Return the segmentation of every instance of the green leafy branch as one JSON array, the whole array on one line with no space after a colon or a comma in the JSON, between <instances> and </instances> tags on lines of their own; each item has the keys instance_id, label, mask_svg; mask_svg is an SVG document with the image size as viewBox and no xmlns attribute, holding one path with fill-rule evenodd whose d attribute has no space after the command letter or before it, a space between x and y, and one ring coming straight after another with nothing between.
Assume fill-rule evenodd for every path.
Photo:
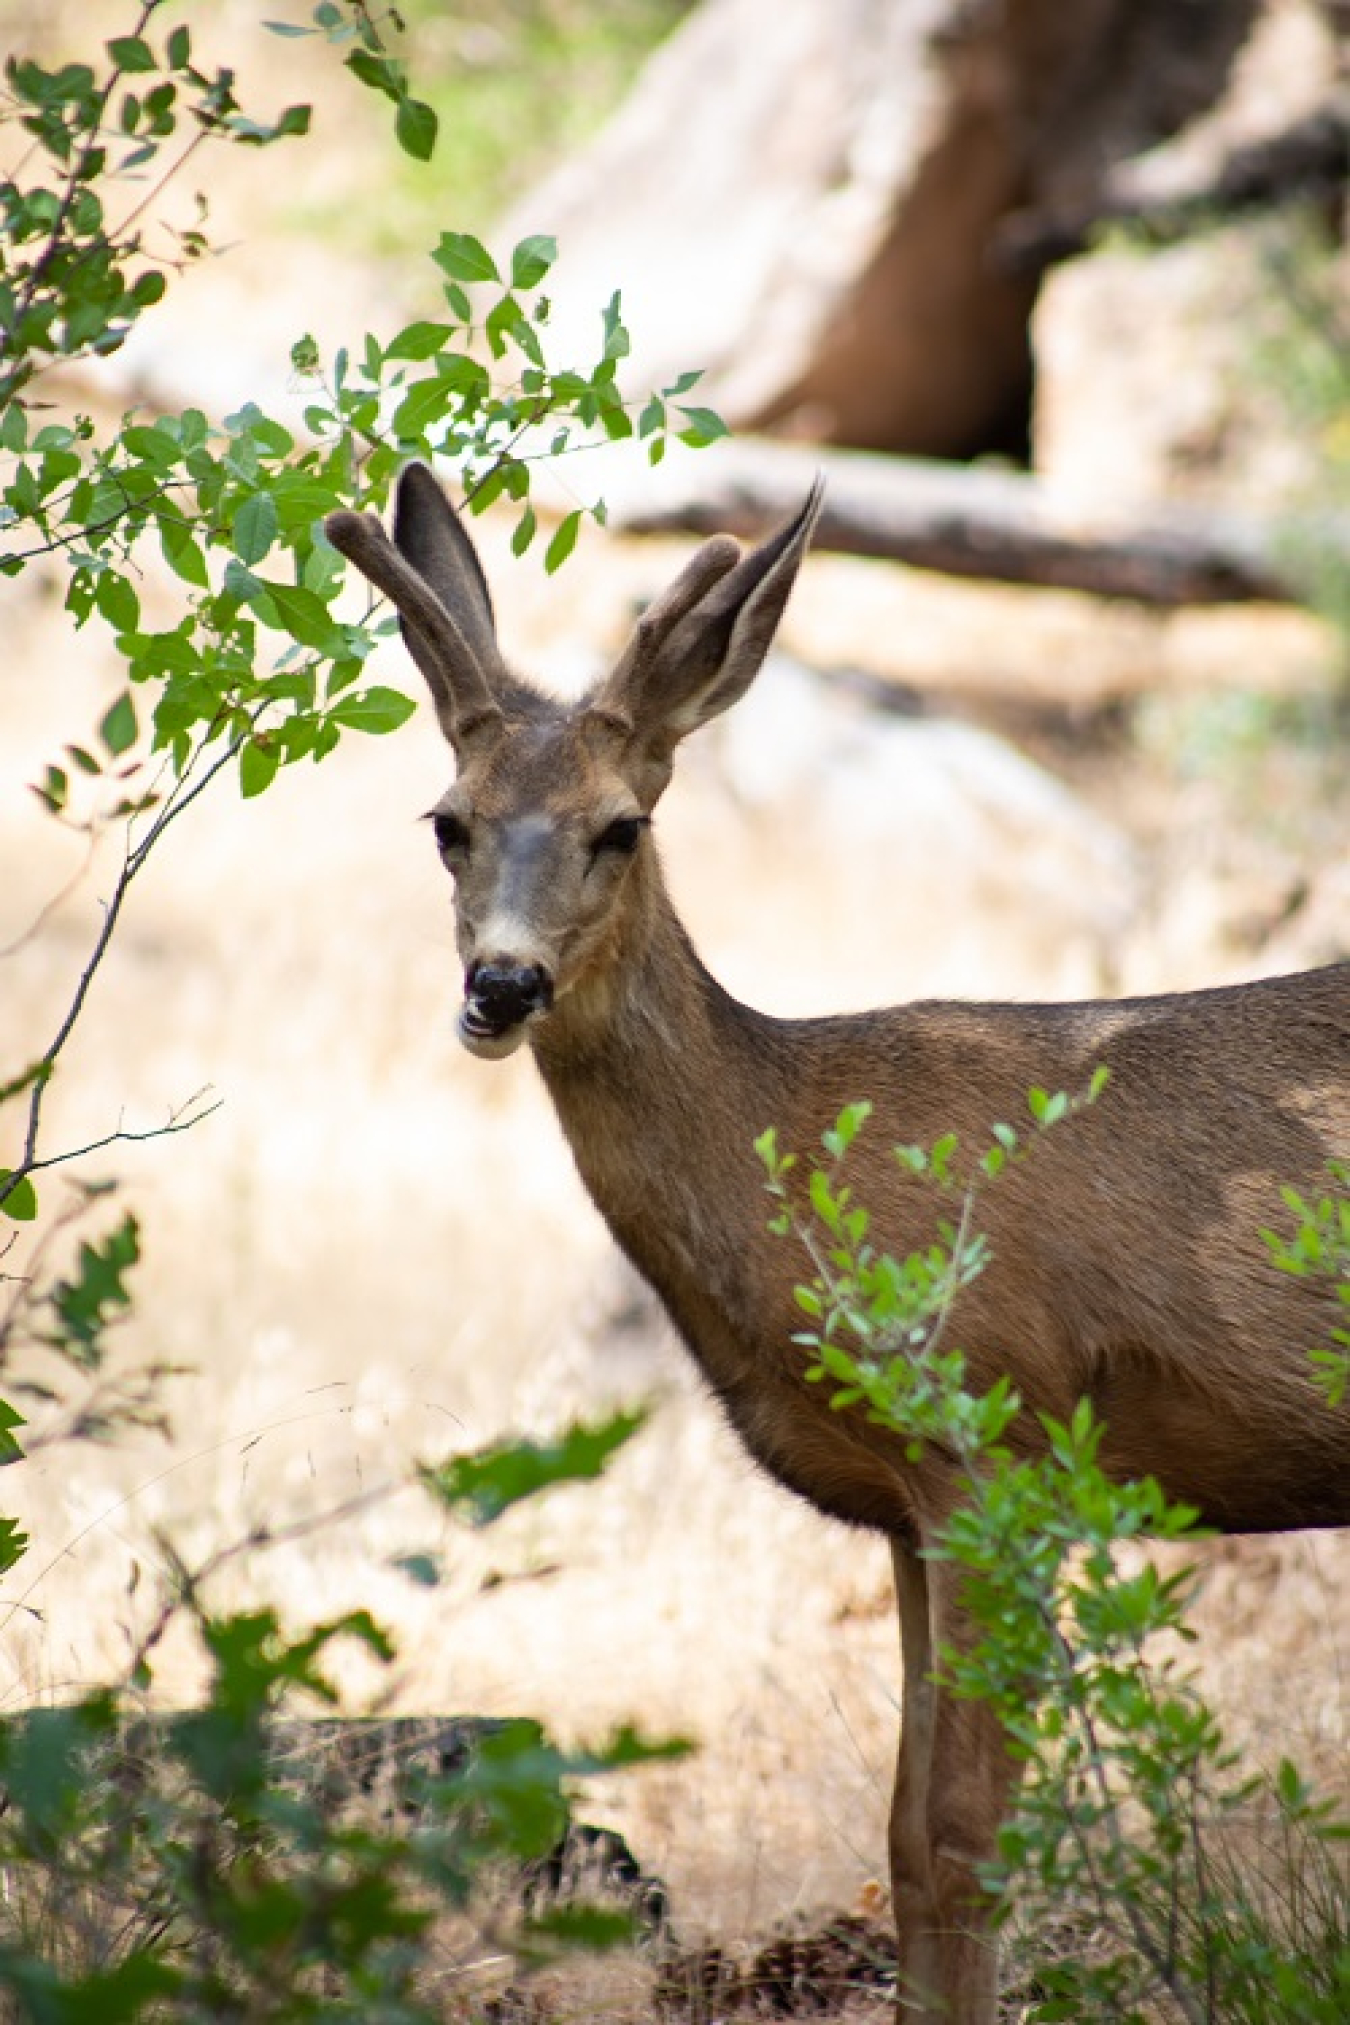
<instances>
[{"instance_id":1,"label":"green leafy branch","mask_svg":"<svg viewBox=\"0 0 1350 2025\"><path fill-rule=\"evenodd\" d=\"M1334 1191L1314 1201L1287 1187L1281 1192L1296 1225L1292 1238L1268 1229L1261 1233L1272 1261L1279 1270L1298 1277L1318 1277L1335 1281L1337 1298L1345 1314L1345 1326L1333 1328L1330 1339L1336 1348L1318 1347L1309 1351L1316 1378L1332 1407L1342 1406L1350 1389L1350 1164L1334 1161L1328 1165Z\"/></svg>"},{"instance_id":2,"label":"green leafy branch","mask_svg":"<svg viewBox=\"0 0 1350 2025\"><path fill-rule=\"evenodd\" d=\"M96 738L67 746L34 789L54 817L88 827L124 821L127 842L98 936L60 1030L41 1058L48 1074L31 1090L23 1156L0 1180L0 1207L36 1206L20 1191L38 1166L38 1129L52 1067L73 1030L133 882L167 829L220 773L234 766L245 797L265 792L284 765L325 759L345 732L390 733L412 713L410 698L385 684L360 685L366 659L394 622L376 613L366 592L363 615L343 616L344 564L323 535L323 519L338 506L383 507L395 474L410 456L450 458L460 470L474 512L506 496L521 506L513 546L527 548L537 525L528 495L532 462L635 430L614 376L628 343L617 296L603 313L600 357L588 371L549 368L540 337L548 305L540 291L557 251L542 235L518 244L504 280L487 249L468 235L445 234L435 256L449 317L410 324L386 344L367 336L358 362L340 349L326 373L312 341L298 343L292 357L305 394L298 430L250 403L215 426L200 409L127 422L105 443L86 418L37 426L20 400L0 414L3 516L28 536L0 565L12 574L43 554L60 553L69 569L66 604L78 626L94 620L110 630L131 682L103 715ZM142 593L148 574L167 570L183 589L183 615L166 627L147 623ZM574 545L582 509L565 516L551 539L545 563L556 569ZM669 389L669 428L701 438L678 401L692 377ZM510 372L500 387L476 350ZM649 432L649 453L665 440L666 422Z\"/></svg>"},{"instance_id":3,"label":"green leafy branch","mask_svg":"<svg viewBox=\"0 0 1350 2025\"><path fill-rule=\"evenodd\" d=\"M193 149L208 136L259 146L308 131L308 108L291 107L269 126L240 110L228 69L209 75L194 64L188 29L152 34L164 0L144 0L131 33L108 41L106 67L10 59L5 119L27 138L28 161L0 190L7 230L0 283L0 335L7 364L0 397L0 574L16 575L39 558L61 556L67 567L66 605L77 627L94 619L109 630L130 678L96 730L51 761L33 790L53 816L92 835L121 822L125 843L99 931L57 1032L31 1071L22 1153L0 1176L0 1209L25 1222L38 1212L32 1175L67 1156L39 1157L39 1129L52 1073L79 1020L135 879L169 827L223 771L235 769L246 798L265 791L283 766L331 754L344 732L390 733L414 707L400 690L362 682L365 661L393 622L366 603L356 618L339 609L345 567L322 533L325 515L342 506L382 508L396 471L409 456L449 458L475 513L504 498L519 506L513 545L520 554L537 534L530 466L590 442L640 433L654 462L672 432L691 442L710 441L722 424L684 399L699 377L688 373L633 414L617 387L617 366L630 347L617 294L603 311L600 356L588 370L550 366L543 349L554 241L537 235L515 246L504 274L479 239L445 232L433 256L447 311L324 363L310 338L292 349L303 413L284 421L250 402L218 424L197 408L152 416L130 412L113 431L31 402L27 390L46 362L106 355L164 291L163 274L146 253L139 221ZM421 159L435 142L434 116L411 92L383 31L399 20L354 0L322 0L308 28L272 23L280 33L321 35L340 48L354 77L395 101L400 141ZM107 190L156 169L185 117L197 132L117 227L108 224ZM149 621L146 594L167 572L182 592L180 615L169 625ZM583 508L564 515L547 545L546 567L557 569L576 543Z\"/></svg>"},{"instance_id":4,"label":"green leafy branch","mask_svg":"<svg viewBox=\"0 0 1350 2025\"><path fill-rule=\"evenodd\" d=\"M164 191L203 145L218 142L257 148L307 135L312 117L308 104L289 105L274 120L258 119L240 106L231 68L205 70L194 59L191 29L179 22L160 39L154 31L170 0L143 0L130 31L105 42L103 65L73 61L52 69L29 57L7 58L0 122L24 136L23 156L0 186L0 407L53 364L84 355L103 356L119 349L140 317L166 294L166 272L197 260L210 250L204 231L206 201L198 194L198 225L168 234L157 251L147 245L142 224ZM393 8L379 15L361 0L321 0L309 25L268 23L279 36L319 36L345 52L343 63L359 82L393 101L399 146L419 161L429 160L436 142L436 114L409 92L405 66L390 52L384 29L402 27ZM115 223L108 216L113 197L125 190L128 207Z\"/></svg>"},{"instance_id":5,"label":"green leafy branch","mask_svg":"<svg viewBox=\"0 0 1350 2025\"><path fill-rule=\"evenodd\" d=\"M0 404L7 402L53 362L86 353L102 356L119 348L142 313L163 297L170 258L147 251L139 223L166 183L207 139L261 146L308 131L309 107L290 106L272 124L253 120L240 109L228 68L209 73L194 64L189 27L176 25L157 49L149 31L168 0L144 0L131 33L110 39L101 75L91 63L71 62L51 70L31 58L11 56L4 65L7 87L0 123L16 127L28 139L24 163L0 185L0 220L5 251L0 271ZM177 136L185 112L194 131L171 163L162 166L160 154ZM177 261L196 258L207 246L199 231L179 236ZM120 222L109 221L110 195L125 186L136 194ZM148 191L142 188L152 167L161 172Z\"/></svg>"},{"instance_id":6,"label":"green leafy branch","mask_svg":"<svg viewBox=\"0 0 1350 2025\"><path fill-rule=\"evenodd\" d=\"M438 130L437 115L431 106L411 94L405 65L391 53L381 30L381 21L398 32L402 27L401 19L391 6L380 15L362 0L319 0L310 27L275 21L266 24L274 34L284 37L322 36L333 46L347 50L343 60L351 74L364 85L389 99L395 106L395 134L401 149L416 161L427 161L434 151Z\"/></svg>"},{"instance_id":7,"label":"green leafy branch","mask_svg":"<svg viewBox=\"0 0 1350 2025\"><path fill-rule=\"evenodd\" d=\"M322 2014L432 2025L445 2016L444 1964L431 1971L425 1940L436 1915L466 1909L486 1872L520 1878L561 1844L579 1781L685 1754L681 1738L648 1739L627 1726L593 1746L562 1751L532 1719L462 1719L448 1747L420 1755L401 1745L394 1807L372 1809L357 1777L344 1795L339 1753L323 1768L323 1725L296 1712L340 1703L331 1665L341 1645L354 1645L386 1671L397 1659L389 1633L362 1608L292 1631L270 1607L222 1613L206 1600L212 1581L232 1560L350 1519L382 1493L367 1491L324 1514L254 1531L189 1571L170 1553L168 1594L137 1643L128 1674L140 1691L152 1684L151 1662L170 1625L185 1619L205 1667L201 1705L172 1715L133 1715L117 1690L0 1721L0 1783L6 1795L0 1854L9 1886L0 1920L0 1986L29 2016L133 2020L244 2015L288 2025ZM601 1946L630 1938L632 1919L573 1904L522 1919L493 1918L494 1951L529 1965L558 1944ZM511 1501L592 1471L598 1428L560 1434L552 1458L509 1491ZM60 1879L61 1917L54 1925L24 1919L46 1879ZM477 1459L488 1473L507 1464L506 1444ZM352 1725L347 1739L360 1750L371 1725ZM423 1474L448 1481L453 1462ZM610 1450L627 1438L614 1421Z\"/></svg>"}]
</instances>

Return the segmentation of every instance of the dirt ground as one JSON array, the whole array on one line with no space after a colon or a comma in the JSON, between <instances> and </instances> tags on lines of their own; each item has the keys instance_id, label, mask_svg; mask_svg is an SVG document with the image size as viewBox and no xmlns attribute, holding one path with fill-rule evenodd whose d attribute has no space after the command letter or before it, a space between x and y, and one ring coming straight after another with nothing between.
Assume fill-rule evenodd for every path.
<instances>
[{"instance_id":1,"label":"dirt ground","mask_svg":"<svg viewBox=\"0 0 1350 2025\"><path fill-rule=\"evenodd\" d=\"M355 1516L221 1573L216 1601L267 1595L300 1620L363 1603L394 1628L401 1656L388 1679L352 1661L345 1688L393 1709L536 1713L569 1741L627 1722L696 1739L692 1758L595 1785L585 1812L618 1828L669 1888L680 1933L742 1945L794 1917L875 1904L896 1723L897 1665L884 1549L818 1518L752 1471L585 1201L528 1061L472 1062L453 1039L456 975L444 879L418 818L446 784L447 756L426 709L396 739L357 741L245 808L227 787L197 810L143 882L50 1109L53 1144L153 1122L205 1087L222 1108L187 1136L105 1159L144 1222L146 1259L127 1353L188 1366L171 1391L174 1434L34 1459L6 1487L35 1536L0 1628L0 1693L7 1708L65 1694L116 1669L155 1605L164 1537L193 1557L255 1525L321 1514L360 1491L396 1487ZM795 663L881 677L905 708L883 717L785 662L765 675L753 736L702 740L660 812L661 845L695 941L727 986L769 1010L822 1010L941 993L1013 998L1163 989L1258 975L1350 953L1345 768L1325 733L1333 644L1308 617L1263 609L1156 618L1060 594L958 588L880 564L811 560L783 637ZM116 670L63 622L55 570L8 585L0 700L0 1068L31 1058L65 1004L99 914L113 840L93 856L45 817L25 787L115 692ZM1306 1536L1207 1549L1197 1659L1245 1752L1292 1755L1347 1792L1348 1542ZM448 1530L403 1483L414 1460L641 1398L653 1419L599 1487L560 1494L479 1536ZM552 584L490 524L483 538L509 648L564 684L614 649L635 599L657 588L683 550L593 537ZM263 314L252 250L184 285L144 383L168 354L214 398L240 361L217 357L211 334L247 325L250 357L314 324L314 249L279 258L273 242ZM325 269L321 316L358 336L385 283L346 264ZM644 2000L633 1967L606 1970L589 2014L623 2017ZM193 1655L171 1640L160 1656L154 1693L168 1705L193 1692ZM445 1561L441 1588L419 1589L394 1563L428 1547ZM393 650L379 679L416 681Z\"/></svg>"}]
</instances>

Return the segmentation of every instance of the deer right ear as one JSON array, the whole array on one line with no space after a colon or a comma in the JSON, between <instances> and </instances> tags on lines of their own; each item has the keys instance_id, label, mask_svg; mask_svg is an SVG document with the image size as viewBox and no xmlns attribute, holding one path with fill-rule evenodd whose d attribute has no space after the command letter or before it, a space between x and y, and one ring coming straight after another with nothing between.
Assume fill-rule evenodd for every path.
<instances>
[{"instance_id":1,"label":"deer right ear","mask_svg":"<svg viewBox=\"0 0 1350 2025\"><path fill-rule=\"evenodd\" d=\"M505 719L497 694L508 679L496 641L491 603L482 569L469 538L429 470L419 463L407 468L399 482L393 543L374 515L340 511L330 515L324 526L329 539L398 608L404 640L427 681L444 732L459 753L470 739L501 730Z\"/></svg>"}]
</instances>

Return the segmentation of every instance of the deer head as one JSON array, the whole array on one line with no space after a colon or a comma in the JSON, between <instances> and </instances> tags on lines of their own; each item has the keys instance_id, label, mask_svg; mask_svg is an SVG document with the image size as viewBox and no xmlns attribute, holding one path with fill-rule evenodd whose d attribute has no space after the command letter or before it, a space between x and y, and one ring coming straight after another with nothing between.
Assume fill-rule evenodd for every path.
<instances>
[{"instance_id":1,"label":"deer head","mask_svg":"<svg viewBox=\"0 0 1350 2025\"><path fill-rule=\"evenodd\" d=\"M399 481L392 541L375 516L338 512L328 518L327 536L398 609L404 640L428 683L441 726L457 757L456 780L431 813L437 845L454 880L457 942L465 973L458 1036L476 1056L502 1058L617 950L651 844L647 834L653 809L668 782L678 741L740 698L762 666L821 507L819 480L795 517L748 554L729 536L708 540L642 617L615 668L590 694L572 705L549 698L508 670L499 650L488 586L471 540L427 467L413 463Z\"/></svg>"}]
</instances>

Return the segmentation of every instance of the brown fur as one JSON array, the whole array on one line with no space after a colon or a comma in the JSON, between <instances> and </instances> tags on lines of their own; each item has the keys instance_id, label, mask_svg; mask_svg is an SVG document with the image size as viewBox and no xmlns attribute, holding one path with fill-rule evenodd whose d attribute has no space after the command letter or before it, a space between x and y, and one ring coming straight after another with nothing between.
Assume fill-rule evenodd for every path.
<instances>
[{"instance_id":1,"label":"brown fur","mask_svg":"<svg viewBox=\"0 0 1350 2025\"><path fill-rule=\"evenodd\" d=\"M949 1571L919 1556L962 1495L959 1477L937 1454L909 1464L895 1436L829 1409L827 1390L806 1385L791 1289L804 1263L766 1230L767 1205L752 1140L772 1123L784 1146L807 1152L844 1104L866 1096L877 1114L853 1154L850 1179L888 1247L902 1252L932 1237L933 1194L897 1168L887 1149L956 1132L963 1148L983 1149L995 1121L1023 1116L1029 1086L1081 1091L1102 1062L1112 1075L1104 1098L1004 1176L981 1203L993 1261L957 1305L959 1336L977 1388L1008 1372L1026 1405L1012 1438L1034 1445L1037 1410L1063 1418L1086 1396L1108 1424L1101 1458L1121 1478L1149 1472L1225 1530L1270 1530L1350 1524L1350 1412L1331 1412L1311 1381L1306 1351L1326 1339L1334 1316L1325 1287L1279 1275L1266 1261L1257 1231L1281 1219L1280 1183L1317 1191L1329 1156L1350 1154L1350 966L1224 990L1112 1003L1044 1006L917 1004L851 1017L781 1022L737 1004L705 972L672 909L649 836L629 855L596 847L611 821L650 814L680 738L741 695L760 665L806 546L818 502L745 558L725 540L709 543L641 623L629 652L596 697L570 709L544 702L501 667L477 558L427 472L414 466L402 482L395 551L374 520L335 516L332 537L397 602L460 766L442 806L471 838L451 852L460 950L468 969L482 960L547 974L552 1004L477 1050L502 1053L526 1031L584 1181L621 1246L658 1292L745 1444L770 1473L830 1514L887 1533L894 1547L904 1663L903 1728L891 1827L892 1873L905 1979L901 2018L993 2025L997 1956L974 1880L1011 1797L1013 1771L991 1716L938 1695L929 1680L936 1643L962 1634ZM428 589L449 616L427 625Z\"/></svg>"}]
</instances>

